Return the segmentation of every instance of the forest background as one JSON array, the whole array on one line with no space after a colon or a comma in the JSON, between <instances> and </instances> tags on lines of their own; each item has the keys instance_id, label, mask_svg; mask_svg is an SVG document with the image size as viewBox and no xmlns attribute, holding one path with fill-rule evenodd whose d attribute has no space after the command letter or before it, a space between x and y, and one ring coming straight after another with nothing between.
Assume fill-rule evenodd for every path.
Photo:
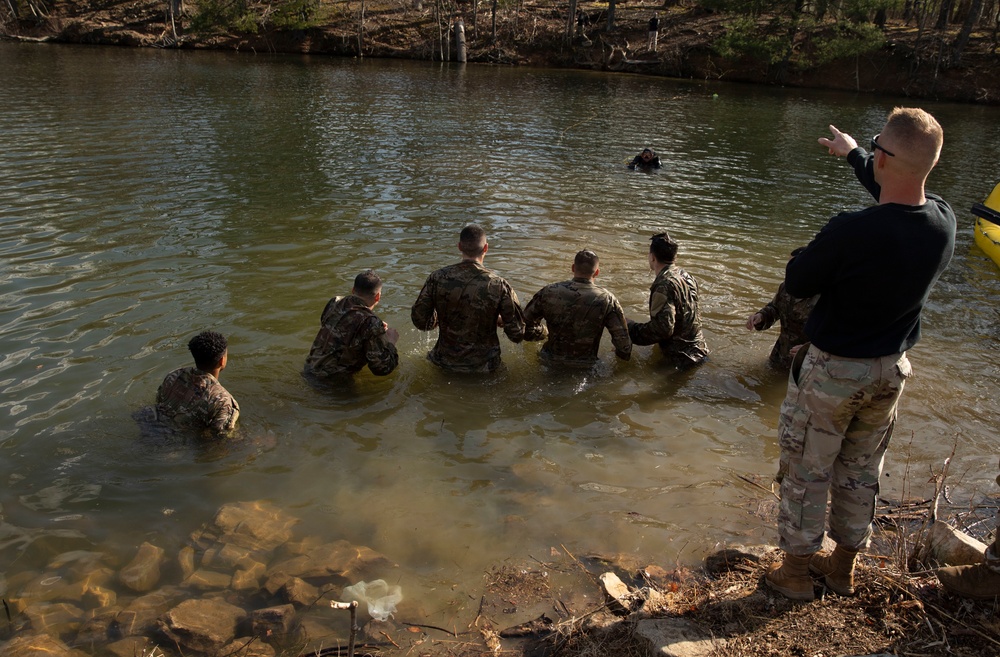
<instances>
[{"instance_id":1,"label":"forest background","mask_svg":"<svg viewBox=\"0 0 1000 657\"><path fill-rule=\"evenodd\" d=\"M8 39L147 47L228 49L252 52L306 53L356 57L391 57L444 62L460 60L459 42L464 40L467 62L611 70L673 77L833 89L1000 105L998 37L1000 30L1000 0L616 0L589 2L581 0L0 0L0 35ZM657 50L648 49L648 22L655 12L660 22Z\"/></svg>"}]
</instances>

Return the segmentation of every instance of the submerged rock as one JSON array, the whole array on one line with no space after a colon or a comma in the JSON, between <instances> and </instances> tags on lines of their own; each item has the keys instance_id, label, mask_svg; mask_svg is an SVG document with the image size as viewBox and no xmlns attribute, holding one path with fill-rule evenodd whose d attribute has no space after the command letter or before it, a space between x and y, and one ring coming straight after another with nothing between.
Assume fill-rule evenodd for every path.
<instances>
[{"instance_id":1,"label":"submerged rock","mask_svg":"<svg viewBox=\"0 0 1000 657\"><path fill-rule=\"evenodd\" d=\"M204 551L218 544L239 547L255 552L270 552L291 538L291 528L300 521L270 503L263 501L230 503L221 508L211 523L192 536L192 542Z\"/></svg>"},{"instance_id":2,"label":"submerged rock","mask_svg":"<svg viewBox=\"0 0 1000 657\"><path fill-rule=\"evenodd\" d=\"M160 567L165 553L163 549L149 543L145 541L139 548L134 559L119 572L119 579L123 585L136 592L147 592L151 590L159 583L160 575Z\"/></svg>"},{"instance_id":3,"label":"submerged rock","mask_svg":"<svg viewBox=\"0 0 1000 657\"><path fill-rule=\"evenodd\" d=\"M160 631L168 639L184 651L193 651L212 654L235 639L238 623L246 617L246 613L240 608L219 600L186 600L165 614L157 623Z\"/></svg>"},{"instance_id":4,"label":"submerged rock","mask_svg":"<svg viewBox=\"0 0 1000 657\"><path fill-rule=\"evenodd\" d=\"M87 657L84 652L71 648L61 641L46 634L16 637L3 646L3 657Z\"/></svg>"},{"instance_id":5,"label":"submerged rock","mask_svg":"<svg viewBox=\"0 0 1000 657\"><path fill-rule=\"evenodd\" d=\"M134 657L154 654L153 650L156 645L150 638L142 636L133 636L108 644L104 647L104 651L115 657Z\"/></svg>"},{"instance_id":6,"label":"submerged rock","mask_svg":"<svg viewBox=\"0 0 1000 657\"><path fill-rule=\"evenodd\" d=\"M251 634L269 643L283 643L293 636L297 624L295 608L290 604L254 610L249 617Z\"/></svg>"}]
</instances>

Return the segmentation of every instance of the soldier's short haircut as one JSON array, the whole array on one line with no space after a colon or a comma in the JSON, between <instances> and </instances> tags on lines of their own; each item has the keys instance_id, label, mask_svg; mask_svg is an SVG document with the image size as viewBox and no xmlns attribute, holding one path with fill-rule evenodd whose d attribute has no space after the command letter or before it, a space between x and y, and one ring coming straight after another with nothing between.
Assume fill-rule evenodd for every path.
<instances>
[{"instance_id":1,"label":"soldier's short haircut","mask_svg":"<svg viewBox=\"0 0 1000 657\"><path fill-rule=\"evenodd\" d=\"M673 264L678 250L678 243L671 238L665 231L652 236L651 239L650 251L659 263L664 264Z\"/></svg>"},{"instance_id":2,"label":"soldier's short haircut","mask_svg":"<svg viewBox=\"0 0 1000 657\"><path fill-rule=\"evenodd\" d=\"M577 253L574 260L574 271L579 276L584 276L588 277L593 275L599 267L599 257L593 251L587 250L582 250Z\"/></svg>"},{"instance_id":3,"label":"soldier's short haircut","mask_svg":"<svg viewBox=\"0 0 1000 657\"><path fill-rule=\"evenodd\" d=\"M938 161L943 143L943 129L933 116L920 108L911 108L895 107L889 115L883 132L887 134L891 133L901 149L905 149L913 160L921 166L921 172L929 172Z\"/></svg>"},{"instance_id":4,"label":"soldier's short haircut","mask_svg":"<svg viewBox=\"0 0 1000 657\"><path fill-rule=\"evenodd\" d=\"M220 333L213 331L204 331L190 340L188 346L197 366L201 369L212 369L219 364L228 347L227 339Z\"/></svg>"},{"instance_id":5,"label":"soldier's short haircut","mask_svg":"<svg viewBox=\"0 0 1000 657\"><path fill-rule=\"evenodd\" d=\"M371 297L375 295L382 288L383 282L379 275L374 270L368 269L358 274L354 281L354 290L355 294Z\"/></svg>"},{"instance_id":6,"label":"soldier's short haircut","mask_svg":"<svg viewBox=\"0 0 1000 657\"><path fill-rule=\"evenodd\" d=\"M479 226L475 224L470 224L461 230L459 246L461 252L466 256L473 257L480 255L483 251L486 244L486 238L485 231Z\"/></svg>"}]
</instances>

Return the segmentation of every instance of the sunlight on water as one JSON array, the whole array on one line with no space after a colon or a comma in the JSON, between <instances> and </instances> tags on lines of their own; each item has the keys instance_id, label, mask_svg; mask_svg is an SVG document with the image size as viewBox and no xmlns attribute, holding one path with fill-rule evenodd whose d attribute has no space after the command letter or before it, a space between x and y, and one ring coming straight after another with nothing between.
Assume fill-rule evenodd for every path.
<instances>
[{"instance_id":1,"label":"sunlight on water","mask_svg":"<svg viewBox=\"0 0 1000 657\"><path fill-rule=\"evenodd\" d=\"M575 553L618 552L661 563L695 561L716 543L774 540L774 530L753 515L760 492L740 477L770 478L777 462L776 425L785 377L765 364L776 331L748 334L744 318L771 299L790 250L807 242L832 213L868 203L849 170L814 143L831 121L863 140L878 129L894 99L581 73L430 65L0 44L0 179L0 571L43 567L50 550L96 549L126 560L142 540L175 547L226 502L266 498L301 518L311 534L369 545L400 564L407 587L472 587L490 563L564 545ZM537 345L502 343L506 372L488 379L444 375L424 358L436 338L411 327L408 310L430 271L458 260L457 233L468 222L482 223L491 238L486 264L508 278L523 304L546 283L567 279L574 252L590 247L602 257L599 282L617 295L630 318L648 314L647 236L666 229L681 242L680 263L699 280L711 361L691 373L669 372L650 348L637 348L630 363L615 362L609 341L600 366L582 376L549 372L537 364ZM946 150L930 186L952 202L961 221L957 255L927 308L924 338L910 356L917 376L908 384L883 490L889 497L927 494L926 469L940 464L957 440L962 496L991 491L996 454L1000 271L972 245L969 208L1000 180L999 109L926 103L946 127ZM140 436L130 413L151 401L165 373L188 362L186 340L207 327L229 335L231 359L222 381L242 404L242 443L215 449ZM332 390L315 390L299 376L324 304L370 266L386 279L379 316L400 331L401 368L386 379L365 374ZM656 174L629 172L623 164L647 144L657 149L666 166Z\"/></svg>"}]
</instances>

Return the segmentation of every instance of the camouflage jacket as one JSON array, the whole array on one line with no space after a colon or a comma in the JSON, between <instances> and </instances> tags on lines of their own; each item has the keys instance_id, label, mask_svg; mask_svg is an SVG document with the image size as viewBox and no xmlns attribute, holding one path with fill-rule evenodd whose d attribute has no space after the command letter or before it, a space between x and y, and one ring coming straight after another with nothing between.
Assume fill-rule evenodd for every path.
<instances>
[{"instance_id":1,"label":"camouflage jacket","mask_svg":"<svg viewBox=\"0 0 1000 657\"><path fill-rule=\"evenodd\" d=\"M775 365L787 369L791 363L790 349L795 346L806 343L808 339L805 333L805 325L810 313L818 300L818 295L805 299L796 298L788 294L782 281L772 301L758 311L763 317L762 323L755 326L756 330L764 331L780 321L780 332L768 359Z\"/></svg>"},{"instance_id":2,"label":"camouflage jacket","mask_svg":"<svg viewBox=\"0 0 1000 657\"><path fill-rule=\"evenodd\" d=\"M157 418L171 420L179 426L210 430L217 434L226 434L234 429L240 413L239 405L233 397L214 376L194 367L176 369L168 374L158 389L156 401Z\"/></svg>"},{"instance_id":3,"label":"camouflage jacket","mask_svg":"<svg viewBox=\"0 0 1000 657\"><path fill-rule=\"evenodd\" d=\"M540 340L546 338L546 331L541 325L542 319L546 321L548 338L541 351L542 356L555 362L570 364L588 365L597 360L600 343L605 327L610 334L618 357L624 360L630 359L632 346L623 309L613 294L586 278L575 278L568 281L548 285L537 292L525 308L524 314L526 325L525 340Z\"/></svg>"},{"instance_id":4,"label":"camouflage jacket","mask_svg":"<svg viewBox=\"0 0 1000 657\"><path fill-rule=\"evenodd\" d=\"M685 271L674 264L662 269L652 283L649 302L650 321L646 323L629 322L630 337L634 345L647 345L658 343L665 355L681 365L695 364L704 361L709 352L701 330L701 322L698 304L698 287L694 279Z\"/></svg>"},{"instance_id":5,"label":"camouflage jacket","mask_svg":"<svg viewBox=\"0 0 1000 657\"><path fill-rule=\"evenodd\" d=\"M390 374L398 365L398 355L396 347L386 338L386 327L362 299L354 295L330 299L321 316L321 327L315 339L305 363L305 369L307 373L323 377L332 377L352 374L361 370L367 365L372 373L380 376Z\"/></svg>"},{"instance_id":6,"label":"camouflage jacket","mask_svg":"<svg viewBox=\"0 0 1000 657\"><path fill-rule=\"evenodd\" d=\"M524 334L524 317L516 295L507 282L475 261L464 261L435 271L428 277L411 310L411 320L416 328L427 331L439 328L438 339L428 358L437 365L453 371L486 372L495 370L500 364L500 346L496 328L501 325L508 338L514 343L521 342Z\"/></svg>"}]
</instances>

